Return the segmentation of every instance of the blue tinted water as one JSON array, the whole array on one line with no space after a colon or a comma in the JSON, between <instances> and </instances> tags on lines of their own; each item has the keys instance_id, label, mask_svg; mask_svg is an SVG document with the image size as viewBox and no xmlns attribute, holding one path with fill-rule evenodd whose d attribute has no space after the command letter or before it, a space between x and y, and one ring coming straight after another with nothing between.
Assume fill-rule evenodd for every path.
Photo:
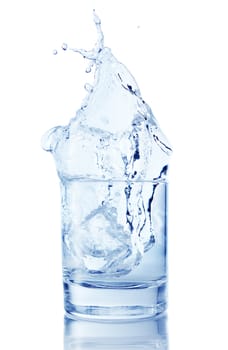
<instances>
[{"instance_id":1,"label":"blue tinted water","mask_svg":"<svg viewBox=\"0 0 228 350\"><path fill-rule=\"evenodd\" d=\"M81 49L68 48L67 44L62 44L62 49L77 52L91 62L85 71L89 73L94 69L94 85L84 84L87 94L75 116L68 125L55 127L48 131L43 138L43 148L53 154L61 184L63 260L65 295L65 306L68 313L97 315L110 314L110 306L117 318L129 313L134 316L157 313L165 307L166 261L166 243L167 189L166 178L171 147L160 128L149 106L143 99L137 83L127 68L114 57L110 49L104 46L104 38L101 28L101 22L94 11L94 20L99 38L93 49L89 51Z\"/></svg>"}]
</instances>

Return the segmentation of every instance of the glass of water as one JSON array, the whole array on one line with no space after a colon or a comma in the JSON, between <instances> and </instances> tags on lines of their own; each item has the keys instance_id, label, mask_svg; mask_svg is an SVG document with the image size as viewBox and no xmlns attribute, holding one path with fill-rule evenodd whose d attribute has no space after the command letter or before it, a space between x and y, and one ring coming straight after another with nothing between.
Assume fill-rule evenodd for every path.
<instances>
[{"instance_id":1,"label":"glass of water","mask_svg":"<svg viewBox=\"0 0 228 350\"><path fill-rule=\"evenodd\" d=\"M115 181L111 182L105 181L79 180L61 181L62 201L62 233L63 255L63 271L65 302L65 309L69 315L90 316L94 318L136 318L152 316L164 311L166 304L166 252L167 230L167 183L162 181L152 182L137 182Z\"/></svg>"},{"instance_id":2,"label":"glass of water","mask_svg":"<svg viewBox=\"0 0 228 350\"><path fill-rule=\"evenodd\" d=\"M55 127L46 133L43 139L43 148L52 153L60 180L61 190L63 274L65 305L66 313L72 317L81 317L97 319L115 319L142 318L154 316L164 311L166 307L167 207L167 177L168 163L171 150L168 141L162 132L148 104L144 101L136 80L126 67L112 53L111 49L104 45L104 36L101 26L101 19L93 11L94 27L97 32L97 42L92 50L69 48L67 44L63 44L64 51L69 50L81 55L89 62L86 72L94 75L94 84L85 83L87 94L75 116L68 125Z\"/></svg>"}]
</instances>

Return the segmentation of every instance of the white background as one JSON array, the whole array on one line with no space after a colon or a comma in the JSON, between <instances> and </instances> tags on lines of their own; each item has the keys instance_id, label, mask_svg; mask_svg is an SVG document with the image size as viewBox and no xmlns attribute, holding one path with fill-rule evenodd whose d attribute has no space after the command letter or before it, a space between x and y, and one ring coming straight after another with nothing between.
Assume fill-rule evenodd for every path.
<instances>
[{"instance_id":1,"label":"white background","mask_svg":"<svg viewBox=\"0 0 228 350\"><path fill-rule=\"evenodd\" d=\"M2 1L0 5L0 158L1 162L0 203L1 207L0 270L0 349L62 349L63 327L63 316L61 272L60 206L58 180L50 154L43 152L40 147L40 138L48 128L61 124L67 124L79 106L85 94L83 86L87 78L83 72L86 66L81 57L73 53L60 51L62 42L67 42L70 46L89 48L93 46L96 36L92 20L92 9L96 8L102 22L106 45L110 47L118 59L128 67L137 80L144 98L150 105L163 130L170 140L174 150L171 162L169 204L169 328L170 350L215 349L226 349L228 345L227 334L228 289L227 284L228 245L227 175L228 61L228 6L225 0L201 0L183 1L179 0L97 1L44 0L36 1ZM57 56L52 55L53 49L60 49Z\"/></svg>"}]
</instances>

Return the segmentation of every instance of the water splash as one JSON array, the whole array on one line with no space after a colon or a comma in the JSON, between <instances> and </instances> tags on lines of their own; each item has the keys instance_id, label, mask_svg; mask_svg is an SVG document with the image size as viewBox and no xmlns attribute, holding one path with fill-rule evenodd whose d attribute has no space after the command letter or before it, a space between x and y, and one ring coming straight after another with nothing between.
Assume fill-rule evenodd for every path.
<instances>
[{"instance_id":1,"label":"water splash","mask_svg":"<svg viewBox=\"0 0 228 350\"><path fill-rule=\"evenodd\" d=\"M65 246L65 254L70 265L71 260L76 261L79 269L90 274L117 275L128 273L139 264L145 252L149 250L156 242L156 226L153 220L154 203L157 189L160 183L165 181L171 149L167 140L160 128L149 106L143 99L136 81L126 67L116 59L109 48L104 46L104 37L101 27L101 21L94 10L93 15L97 33L97 41L93 49L87 50L69 47L65 42L62 46L63 51L69 50L78 53L90 62L85 72L90 73L95 68L93 85L86 83L84 87L87 92L86 96L75 116L67 126L57 126L48 131L43 138L43 149L52 153L62 185L63 231ZM147 191L148 183L152 183L151 190ZM92 183L99 191L91 187ZM79 221L75 222L75 216Z\"/></svg>"}]
</instances>

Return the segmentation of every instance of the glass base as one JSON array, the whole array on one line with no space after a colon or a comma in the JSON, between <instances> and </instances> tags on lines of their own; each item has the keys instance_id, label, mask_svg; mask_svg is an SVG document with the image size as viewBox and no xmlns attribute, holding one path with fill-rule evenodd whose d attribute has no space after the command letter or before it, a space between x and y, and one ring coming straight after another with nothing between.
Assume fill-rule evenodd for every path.
<instances>
[{"instance_id":1,"label":"glass base","mask_svg":"<svg viewBox=\"0 0 228 350\"><path fill-rule=\"evenodd\" d=\"M166 281L163 279L144 284L137 284L118 285L99 283L93 284L85 282L81 284L69 282L64 284L65 310L68 317L75 318L80 318L106 320L112 320L137 319L153 317L165 311L166 307Z\"/></svg>"}]
</instances>

